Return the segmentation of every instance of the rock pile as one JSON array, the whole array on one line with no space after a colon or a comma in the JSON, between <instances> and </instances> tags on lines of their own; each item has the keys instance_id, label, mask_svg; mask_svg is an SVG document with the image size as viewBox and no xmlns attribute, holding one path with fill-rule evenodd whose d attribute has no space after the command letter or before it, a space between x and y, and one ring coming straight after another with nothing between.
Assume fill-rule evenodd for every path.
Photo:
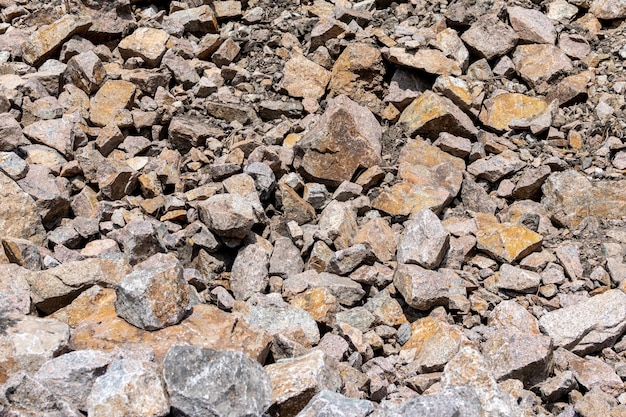
<instances>
[{"instance_id":1,"label":"rock pile","mask_svg":"<svg viewBox=\"0 0 626 417\"><path fill-rule=\"evenodd\" d=\"M0 0L0 416L314 416L615 417L626 417L626 172L625 109L626 9L623 0L471 1L301 0L191 0L148 2L139 0Z\"/></svg>"}]
</instances>

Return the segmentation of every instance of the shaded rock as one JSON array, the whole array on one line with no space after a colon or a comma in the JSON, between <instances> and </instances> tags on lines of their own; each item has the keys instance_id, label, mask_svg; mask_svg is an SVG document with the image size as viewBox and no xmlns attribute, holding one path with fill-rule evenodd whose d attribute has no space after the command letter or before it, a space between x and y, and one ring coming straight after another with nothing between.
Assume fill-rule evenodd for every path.
<instances>
[{"instance_id":1,"label":"shaded rock","mask_svg":"<svg viewBox=\"0 0 626 417\"><path fill-rule=\"evenodd\" d=\"M439 219L431 210L425 209L419 212L410 219L405 225L405 229L398 245L397 260L400 263L414 263L428 269L434 269L438 267L446 253L448 248L450 233L444 228Z\"/></svg>"},{"instance_id":2,"label":"shaded rock","mask_svg":"<svg viewBox=\"0 0 626 417\"><path fill-rule=\"evenodd\" d=\"M43 120L35 122L25 127L24 134L36 142L43 144L57 150L62 154L67 157L72 155L74 144L73 123L68 120L62 119L54 119L52 120Z\"/></svg>"},{"instance_id":3,"label":"shaded rock","mask_svg":"<svg viewBox=\"0 0 626 417\"><path fill-rule=\"evenodd\" d=\"M574 373L570 371L564 371L556 374L554 377L546 379L538 386L541 397L548 401L553 401L557 400L572 390L577 388L578 386Z\"/></svg>"},{"instance_id":4,"label":"shaded rock","mask_svg":"<svg viewBox=\"0 0 626 417\"><path fill-rule=\"evenodd\" d=\"M118 48L123 58L127 59L131 57L139 57L150 67L158 67L162 58L166 51L166 45L169 35L163 30L145 27L139 27L132 34L126 37L118 44Z\"/></svg>"},{"instance_id":5,"label":"shaded rock","mask_svg":"<svg viewBox=\"0 0 626 417\"><path fill-rule=\"evenodd\" d=\"M43 225L48 228L52 228L58 224L62 218L66 216L69 210L69 191L67 181L61 178L55 177L50 173L48 169L41 165L31 165L25 178L18 181L20 188L31 196L34 200Z\"/></svg>"},{"instance_id":6,"label":"shaded rock","mask_svg":"<svg viewBox=\"0 0 626 417\"><path fill-rule=\"evenodd\" d=\"M504 262L512 262L520 259L535 251L540 249L543 241L542 236L523 226L513 225L506 223L498 223L495 216L483 213L477 213L476 218L478 229L476 233L477 245L478 249L486 252L495 258Z\"/></svg>"},{"instance_id":7,"label":"shaded rock","mask_svg":"<svg viewBox=\"0 0 626 417\"><path fill-rule=\"evenodd\" d=\"M300 225L308 223L315 219L316 215L315 208L301 197L290 187L286 184L280 183L277 191L276 196L279 201L283 211L283 217L288 221L294 221Z\"/></svg>"},{"instance_id":8,"label":"shaded rock","mask_svg":"<svg viewBox=\"0 0 626 417\"><path fill-rule=\"evenodd\" d=\"M257 209L249 199L235 194L217 194L198 204L198 209L201 221L213 232L222 237L242 239L248 234L251 229L259 220Z\"/></svg>"},{"instance_id":9,"label":"shaded rock","mask_svg":"<svg viewBox=\"0 0 626 417\"><path fill-rule=\"evenodd\" d=\"M324 272L318 273L314 270L308 270L304 272L290 277L283 282L283 295L288 297L303 292L309 288L327 288L337 299L342 304L348 306L352 306L359 302L365 294L365 292L360 284L348 278Z\"/></svg>"},{"instance_id":10,"label":"shaded rock","mask_svg":"<svg viewBox=\"0 0 626 417\"><path fill-rule=\"evenodd\" d=\"M239 352L187 346L174 346L168 351L163 364L163 373L174 413L192 417L211 415L222 417L260 415L271 405L272 399L270 378L267 372L256 362Z\"/></svg>"},{"instance_id":11,"label":"shaded rock","mask_svg":"<svg viewBox=\"0 0 626 417\"><path fill-rule=\"evenodd\" d=\"M115 307L117 314L131 324L145 330L156 330L177 324L181 321L187 312L190 299L189 289L183 275L183 268L177 258L155 255L136 267L134 271L124 277L116 288L116 296Z\"/></svg>"},{"instance_id":12,"label":"shaded rock","mask_svg":"<svg viewBox=\"0 0 626 417\"><path fill-rule=\"evenodd\" d=\"M272 384L272 396L273 402L280 411L281 416L296 416L316 394L323 390L338 391L341 386L341 379L335 362L320 351L315 350L310 353L294 359L283 359L264 368L270 376Z\"/></svg>"},{"instance_id":13,"label":"shaded rock","mask_svg":"<svg viewBox=\"0 0 626 417\"><path fill-rule=\"evenodd\" d=\"M92 51L87 51L74 56L68 61L64 76L69 82L75 85L88 94L94 93L105 79L106 75L106 71L100 58Z\"/></svg>"},{"instance_id":14,"label":"shaded rock","mask_svg":"<svg viewBox=\"0 0 626 417\"><path fill-rule=\"evenodd\" d=\"M301 55L297 54L286 63L283 70L284 74L281 85L286 90L290 96L295 97L318 99L324 95L332 73Z\"/></svg>"},{"instance_id":15,"label":"shaded rock","mask_svg":"<svg viewBox=\"0 0 626 417\"><path fill-rule=\"evenodd\" d=\"M466 387L455 387L430 394L407 399L401 402L391 401L385 401L381 402L381 408L371 415L374 417L408 417L418 413L422 415L431 414L440 417L477 417L485 415L479 397L474 389Z\"/></svg>"},{"instance_id":16,"label":"shaded rock","mask_svg":"<svg viewBox=\"0 0 626 417\"><path fill-rule=\"evenodd\" d=\"M2 113L0 116L0 151L11 151L21 145L24 145L28 143L22 132L22 129L20 125L10 113Z\"/></svg>"},{"instance_id":17,"label":"shaded rock","mask_svg":"<svg viewBox=\"0 0 626 417\"><path fill-rule=\"evenodd\" d=\"M595 15L599 19L608 19L606 20L618 19L626 17L626 5L619 1L611 0L593 0L589 11Z\"/></svg>"},{"instance_id":18,"label":"shaded rock","mask_svg":"<svg viewBox=\"0 0 626 417\"><path fill-rule=\"evenodd\" d=\"M598 357L590 356L582 357L560 348L555 353L555 361L562 366L564 365L573 372L576 379L580 385L587 390L599 389L607 393L613 394L620 391L623 387L621 379L616 373L612 366L608 364Z\"/></svg>"},{"instance_id":19,"label":"shaded rock","mask_svg":"<svg viewBox=\"0 0 626 417\"><path fill-rule=\"evenodd\" d=\"M260 292L264 292L269 282L269 273L270 257L272 253L271 243L265 241L265 244L261 243L247 245L239 250L232 267L230 278L230 288L236 300L246 300L256 293Z\"/></svg>"},{"instance_id":20,"label":"shaded rock","mask_svg":"<svg viewBox=\"0 0 626 417\"><path fill-rule=\"evenodd\" d=\"M386 220L381 218L374 218L361 227L353 239L353 244L363 243L369 246L379 261L385 262L391 260L396 253L397 239L391 228Z\"/></svg>"},{"instance_id":21,"label":"shaded rock","mask_svg":"<svg viewBox=\"0 0 626 417\"><path fill-rule=\"evenodd\" d=\"M155 254L163 251L163 248L158 238L153 223L147 220L133 220L124 227L109 233L107 237L116 241L121 247L129 263L134 265L145 260Z\"/></svg>"},{"instance_id":22,"label":"shaded rock","mask_svg":"<svg viewBox=\"0 0 626 417\"><path fill-rule=\"evenodd\" d=\"M213 135L214 131L201 119L183 116L172 118L168 128L168 137L171 144L182 153L186 153L193 147L204 146L206 139Z\"/></svg>"},{"instance_id":23,"label":"shaded rock","mask_svg":"<svg viewBox=\"0 0 626 417\"><path fill-rule=\"evenodd\" d=\"M525 162L521 161L516 153L509 150L507 150L499 154L486 158L479 159L468 166L467 171L479 178L483 178L491 182L496 182L506 176L510 175L526 166Z\"/></svg>"},{"instance_id":24,"label":"shaded rock","mask_svg":"<svg viewBox=\"0 0 626 417\"><path fill-rule=\"evenodd\" d=\"M493 327L500 328L514 327L523 333L530 334L540 334L537 319L524 308L514 300L505 300L500 303L494 308L489 316L488 325Z\"/></svg>"},{"instance_id":25,"label":"shaded rock","mask_svg":"<svg viewBox=\"0 0 626 417\"><path fill-rule=\"evenodd\" d=\"M293 166L300 171L303 176L309 179L337 187L342 181L350 181L357 170L381 164L381 128L374 116L368 109L357 104L344 95L340 95L335 98L318 121L297 143L294 149L296 156Z\"/></svg>"},{"instance_id":26,"label":"shaded rock","mask_svg":"<svg viewBox=\"0 0 626 417\"><path fill-rule=\"evenodd\" d=\"M290 238L284 237L280 237L275 241L269 265L269 275L277 275L285 278L302 272L304 268L304 262L300 254L300 250L295 245Z\"/></svg>"},{"instance_id":27,"label":"shaded rock","mask_svg":"<svg viewBox=\"0 0 626 417\"><path fill-rule=\"evenodd\" d=\"M374 410L374 406L370 401L354 399L329 390L322 390L310 400L306 406L297 415L297 417L323 417L327 416L344 417L368 417Z\"/></svg>"},{"instance_id":28,"label":"shaded rock","mask_svg":"<svg viewBox=\"0 0 626 417\"><path fill-rule=\"evenodd\" d=\"M326 207L320 215L318 222L320 229L333 241L335 248L339 250L348 248L352 245L352 241L357 232L357 216L354 209L348 203L340 202L333 200Z\"/></svg>"},{"instance_id":29,"label":"shaded rock","mask_svg":"<svg viewBox=\"0 0 626 417\"><path fill-rule=\"evenodd\" d=\"M573 68L571 61L563 51L555 46L549 45L533 44L535 45L522 45L517 47L513 55L513 59L516 69L520 76L534 88L543 90L547 89L541 84L551 82L556 77L572 70Z\"/></svg>"},{"instance_id":30,"label":"shaded rock","mask_svg":"<svg viewBox=\"0 0 626 417\"><path fill-rule=\"evenodd\" d=\"M316 322L328 325L334 325L335 319L335 314L339 309L339 305L336 298L331 292L330 290L324 287L320 287L309 289L296 295L291 299L290 304L294 307L300 308L309 313Z\"/></svg>"},{"instance_id":31,"label":"shaded rock","mask_svg":"<svg viewBox=\"0 0 626 417\"><path fill-rule=\"evenodd\" d=\"M181 29L185 31L201 34L208 33L216 33L218 30L218 25L215 13L211 7L207 5L201 5L203 6L179 10L169 14L165 19L165 29L170 33L180 33Z\"/></svg>"},{"instance_id":32,"label":"shaded rock","mask_svg":"<svg viewBox=\"0 0 626 417\"><path fill-rule=\"evenodd\" d=\"M92 24L91 19L84 17L79 17L71 15L67 15L52 23L41 27L30 36L27 41L22 44L22 57L27 64L38 66L45 60L53 55L62 45L67 40L74 35L84 33Z\"/></svg>"},{"instance_id":33,"label":"shaded rock","mask_svg":"<svg viewBox=\"0 0 626 417\"><path fill-rule=\"evenodd\" d=\"M89 416L101 417L108 416L120 416L140 415L148 417L163 417L169 414L170 408L170 403L163 379L156 364L135 359L122 359L111 363L105 374L99 377L95 382L87 399L88 411Z\"/></svg>"},{"instance_id":34,"label":"shaded rock","mask_svg":"<svg viewBox=\"0 0 626 417\"><path fill-rule=\"evenodd\" d=\"M425 269L417 265L407 264L399 264L395 272L393 281L394 285L402 295L406 302L412 307L419 310L427 310L437 305L447 305L449 300L449 291L451 284L447 276L435 271Z\"/></svg>"},{"instance_id":35,"label":"shaded rock","mask_svg":"<svg viewBox=\"0 0 626 417\"><path fill-rule=\"evenodd\" d=\"M507 53L513 49L518 41L518 37L513 29L498 19L498 17L493 15L486 15L478 19L461 37L461 38L476 54L485 59L489 60Z\"/></svg>"},{"instance_id":36,"label":"shaded rock","mask_svg":"<svg viewBox=\"0 0 626 417\"><path fill-rule=\"evenodd\" d=\"M549 312L542 316L539 321L540 329L554 340L554 346L561 346L576 353L582 354L597 351L614 342L626 329L626 294L618 290L614 289L574 305Z\"/></svg>"},{"instance_id":37,"label":"shaded rock","mask_svg":"<svg viewBox=\"0 0 626 417\"><path fill-rule=\"evenodd\" d=\"M327 266L326 271L332 273L340 275L347 275L362 264L372 264L375 260L373 253L367 245L363 244L356 244L347 248L336 251L329 260Z\"/></svg>"},{"instance_id":38,"label":"shaded rock","mask_svg":"<svg viewBox=\"0 0 626 417\"><path fill-rule=\"evenodd\" d=\"M564 243L555 248L555 254L568 276L573 280L582 279L583 277L584 270L580 260L578 247L570 243Z\"/></svg>"}]
</instances>

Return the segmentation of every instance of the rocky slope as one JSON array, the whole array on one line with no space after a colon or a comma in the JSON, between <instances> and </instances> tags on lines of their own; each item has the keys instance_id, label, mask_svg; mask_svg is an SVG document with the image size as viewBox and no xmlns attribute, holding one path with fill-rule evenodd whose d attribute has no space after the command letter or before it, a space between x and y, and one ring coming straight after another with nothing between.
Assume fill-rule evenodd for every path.
<instances>
[{"instance_id":1,"label":"rocky slope","mask_svg":"<svg viewBox=\"0 0 626 417\"><path fill-rule=\"evenodd\" d=\"M468 1L301 0L53 1L0 0L0 401L0 416L349 416L626 417L626 143L623 139L626 43L624 0Z\"/></svg>"}]
</instances>

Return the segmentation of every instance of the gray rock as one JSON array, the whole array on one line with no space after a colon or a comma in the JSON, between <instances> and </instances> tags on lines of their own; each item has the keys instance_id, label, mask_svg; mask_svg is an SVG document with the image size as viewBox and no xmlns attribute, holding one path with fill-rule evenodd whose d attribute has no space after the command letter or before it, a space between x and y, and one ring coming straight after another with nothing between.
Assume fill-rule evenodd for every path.
<instances>
[{"instance_id":1,"label":"gray rock","mask_svg":"<svg viewBox=\"0 0 626 417\"><path fill-rule=\"evenodd\" d=\"M222 237L242 239L249 233L251 229L259 220L258 211L260 208L255 207L252 201L242 196L235 194L218 194L198 204L198 209L200 218L207 226L211 231Z\"/></svg>"},{"instance_id":2,"label":"gray rock","mask_svg":"<svg viewBox=\"0 0 626 417\"><path fill-rule=\"evenodd\" d=\"M572 371L567 370L556 374L554 377L547 379L538 385L539 393L544 400L552 402L557 400L572 390L578 388L578 384L575 375Z\"/></svg>"},{"instance_id":3,"label":"gray rock","mask_svg":"<svg viewBox=\"0 0 626 417\"><path fill-rule=\"evenodd\" d=\"M370 330L376 319L376 317L364 307L354 307L354 308L339 312L336 315L336 323L346 323L364 333Z\"/></svg>"},{"instance_id":4,"label":"gray rock","mask_svg":"<svg viewBox=\"0 0 626 417\"><path fill-rule=\"evenodd\" d=\"M108 366L114 359L112 355L101 351L93 350L81 350L70 352L45 362L33 376L37 380L44 385L55 395L66 400L74 407L83 411L87 411L87 398L96 379L104 374Z\"/></svg>"},{"instance_id":5,"label":"gray rock","mask_svg":"<svg viewBox=\"0 0 626 417\"><path fill-rule=\"evenodd\" d=\"M19 180L25 177L28 171L28 163L21 158L13 152L0 152L0 173L3 173L15 181Z\"/></svg>"},{"instance_id":6,"label":"gray rock","mask_svg":"<svg viewBox=\"0 0 626 417\"><path fill-rule=\"evenodd\" d=\"M408 304L412 307L419 310L427 310L437 305L448 305L449 299L449 289L451 284L445 275L438 272L425 269L417 265L407 264L399 264L394 274L394 278L393 283Z\"/></svg>"},{"instance_id":7,"label":"gray rock","mask_svg":"<svg viewBox=\"0 0 626 417\"><path fill-rule=\"evenodd\" d=\"M269 275L277 275L286 278L297 274L303 271L304 267L304 262L301 256L300 251L295 245L290 238L284 237L280 237L275 241L273 250L269 265Z\"/></svg>"},{"instance_id":8,"label":"gray rock","mask_svg":"<svg viewBox=\"0 0 626 417\"><path fill-rule=\"evenodd\" d=\"M582 279L584 270L580 260L579 251L577 247L571 243L564 242L555 249L555 254L567 274L570 278L572 280Z\"/></svg>"},{"instance_id":9,"label":"gray rock","mask_svg":"<svg viewBox=\"0 0 626 417\"><path fill-rule=\"evenodd\" d=\"M433 269L439 266L445 255L449 245L449 232L444 228L439 219L430 209L423 209L415 215L407 222L397 250L397 262L407 264L417 264L428 269Z\"/></svg>"},{"instance_id":10,"label":"gray rock","mask_svg":"<svg viewBox=\"0 0 626 417\"><path fill-rule=\"evenodd\" d=\"M518 37L513 29L501 21L494 15L487 15L478 19L460 38L475 52L481 57L489 60L507 53L515 47Z\"/></svg>"},{"instance_id":11,"label":"gray rock","mask_svg":"<svg viewBox=\"0 0 626 417\"><path fill-rule=\"evenodd\" d=\"M498 275L495 281L496 287L500 289L524 293L535 293L541 282L541 275L536 272L527 270L507 264L503 264L500 268Z\"/></svg>"},{"instance_id":12,"label":"gray rock","mask_svg":"<svg viewBox=\"0 0 626 417\"><path fill-rule=\"evenodd\" d=\"M487 158L480 159L467 166L467 171L478 178L483 178L490 182L494 183L506 176L518 171L526 166L526 163L520 160L517 153L506 149L504 152Z\"/></svg>"},{"instance_id":13,"label":"gray rock","mask_svg":"<svg viewBox=\"0 0 626 417\"><path fill-rule=\"evenodd\" d=\"M376 259L374 254L368 245L360 243L344 249L336 251L329 260L326 269L327 272L333 273L339 275L347 275L363 264L373 264Z\"/></svg>"},{"instance_id":14,"label":"gray rock","mask_svg":"<svg viewBox=\"0 0 626 417\"><path fill-rule=\"evenodd\" d=\"M115 302L115 308L118 315L131 324L145 330L156 330L177 324L183 319L188 310L190 298L189 287L183 276L183 268L180 262L173 256L156 255L140 264L132 273L125 276L116 289L117 298Z\"/></svg>"},{"instance_id":15,"label":"gray rock","mask_svg":"<svg viewBox=\"0 0 626 417\"><path fill-rule=\"evenodd\" d=\"M18 147L29 143L28 141L22 132L22 128L16 119L9 113L0 113L0 151L12 151Z\"/></svg>"},{"instance_id":16,"label":"gray rock","mask_svg":"<svg viewBox=\"0 0 626 417\"><path fill-rule=\"evenodd\" d=\"M157 233L152 222L145 220L133 220L124 227L109 233L107 237L116 241L121 246L124 253L127 258L129 263L135 264L143 261L155 254L163 251L163 247L157 237Z\"/></svg>"},{"instance_id":17,"label":"gray rock","mask_svg":"<svg viewBox=\"0 0 626 417\"><path fill-rule=\"evenodd\" d=\"M541 43L554 44L556 40L556 30L550 18L537 10L523 8L523 7L514 6L506 8L511 25L520 39L521 40L532 43Z\"/></svg>"},{"instance_id":18,"label":"gray rock","mask_svg":"<svg viewBox=\"0 0 626 417\"><path fill-rule=\"evenodd\" d=\"M318 222L321 231L326 234L333 242L337 250L345 249L351 246L353 239L357 232L357 215L353 207L345 202L340 202L333 200L326 206L320 215Z\"/></svg>"},{"instance_id":19,"label":"gray rock","mask_svg":"<svg viewBox=\"0 0 626 417\"><path fill-rule=\"evenodd\" d=\"M410 417L418 415L427 415L441 417L481 417L485 415L479 397L473 388L467 387L455 387L431 394L427 395L419 396L399 402L389 400L381 402L381 408L371 415L373 417Z\"/></svg>"},{"instance_id":20,"label":"gray rock","mask_svg":"<svg viewBox=\"0 0 626 417\"><path fill-rule=\"evenodd\" d=\"M28 314L31 309L31 296L30 287L26 278L29 271L15 264L0 264L0 311L7 312L11 311L23 314Z\"/></svg>"},{"instance_id":21,"label":"gray rock","mask_svg":"<svg viewBox=\"0 0 626 417\"><path fill-rule=\"evenodd\" d=\"M296 417L365 417L370 416L374 409L373 404L369 401L349 398L329 390L322 390L310 400L308 404L298 413Z\"/></svg>"},{"instance_id":22,"label":"gray rock","mask_svg":"<svg viewBox=\"0 0 626 417\"><path fill-rule=\"evenodd\" d=\"M613 289L571 306L555 310L547 313L540 318L539 323L541 331L552 338L556 347L560 346L579 354L583 354L598 351L614 342L626 329L626 294L617 289Z\"/></svg>"},{"instance_id":23,"label":"gray rock","mask_svg":"<svg viewBox=\"0 0 626 417\"><path fill-rule=\"evenodd\" d=\"M51 120L43 120L35 122L25 127L24 134L36 142L50 147L56 150L66 157L73 155L74 138L73 129L74 123L68 120L62 119L53 119Z\"/></svg>"},{"instance_id":24,"label":"gray rock","mask_svg":"<svg viewBox=\"0 0 626 417\"><path fill-rule=\"evenodd\" d=\"M283 284L283 295L288 297L303 292L309 288L316 288L323 287L328 288L341 304L348 306L352 306L359 302L365 294L365 292L360 284L348 278L324 272L318 273L313 270L308 270L304 272L293 276L285 280Z\"/></svg>"},{"instance_id":25,"label":"gray rock","mask_svg":"<svg viewBox=\"0 0 626 417\"><path fill-rule=\"evenodd\" d=\"M272 403L271 386L270 378L261 365L247 357L242 353L234 351L221 351L190 346L174 346L169 351L163 363L163 373L174 414L192 417L214 416L219 417L261 416Z\"/></svg>"},{"instance_id":26,"label":"gray rock","mask_svg":"<svg viewBox=\"0 0 626 417\"><path fill-rule=\"evenodd\" d=\"M239 250L232 267L230 279L231 289L235 299L244 301L251 297L254 293L264 292L269 282L269 265L272 248L268 241L267 245L259 244L251 244L246 246Z\"/></svg>"},{"instance_id":27,"label":"gray rock","mask_svg":"<svg viewBox=\"0 0 626 417\"><path fill-rule=\"evenodd\" d=\"M106 73L102 62L96 53L91 50L73 56L67 63L67 67L64 76L68 82L75 85L80 88L88 94L94 93L99 87L105 79Z\"/></svg>"},{"instance_id":28,"label":"gray rock","mask_svg":"<svg viewBox=\"0 0 626 417\"><path fill-rule=\"evenodd\" d=\"M87 399L88 413L89 417L116 417L131 416L164 417L170 413L170 404L164 382L157 365L153 363L135 359L122 359L111 363L105 374L96 380Z\"/></svg>"},{"instance_id":29,"label":"gray rock","mask_svg":"<svg viewBox=\"0 0 626 417\"><path fill-rule=\"evenodd\" d=\"M18 181L20 188L31 196L36 203L37 211L41 217L41 221L45 227L51 228L57 225L61 219L67 216L70 206L69 200L70 196L69 184L65 178L55 177L51 174L47 168L42 165L34 164L30 166L26 177Z\"/></svg>"},{"instance_id":30,"label":"gray rock","mask_svg":"<svg viewBox=\"0 0 626 417\"><path fill-rule=\"evenodd\" d=\"M198 119L184 116L174 117L170 123L168 130L168 137L170 142L175 148L184 153L189 151L193 147L204 146L206 139L212 135L212 131L207 125L207 124Z\"/></svg>"}]
</instances>

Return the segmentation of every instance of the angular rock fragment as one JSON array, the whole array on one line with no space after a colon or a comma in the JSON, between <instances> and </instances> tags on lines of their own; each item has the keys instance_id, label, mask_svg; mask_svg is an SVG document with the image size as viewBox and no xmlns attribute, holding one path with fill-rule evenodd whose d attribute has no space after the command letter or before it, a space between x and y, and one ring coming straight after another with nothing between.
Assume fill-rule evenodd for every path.
<instances>
[{"instance_id":1,"label":"angular rock fragment","mask_svg":"<svg viewBox=\"0 0 626 417\"><path fill-rule=\"evenodd\" d=\"M419 50L414 53L407 53L404 48L393 47L385 51L385 58L391 63L412 69L420 70L431 74L444 75L461 75L461 69L458 63L448 57L442 52L438 50L425 48Z\"/></svg>"},{"instance_id":2,"label":"angular rock fragment","mask_svg":"<svg viewBox=\"0 0 626 417\"><path fill-rule=\"evenodd\" d=\"M545 15L538 10L528 9L516 6L506 8L509 18L512 27L521 41L532 43L539 43L554 44L556 40L556 30L551 20Z\"/></svg>"},{"instance_id":3,"label":"angular rock fragment","mask_svg":"<svg viewBox=\"0 0 626 417\"><path fill-rule=\"evenodd\" d=\"M499 223L495 216L482 213L478 213L476 219L478 227L478 231L476 232L477 248L486 252L498 259L508 263L518 260L535 251L541 248L543 239L541 235L523 226L513 225L505 223Z\"/></svg>"},{"instance_id":4,"label":"angular rock fragment","mask_svg":"<svg viewBox=\"0 0 626 417\"><path fill-rule=\"evenodd\" d=\"M163 246L157 237L156 231L153 223L147 220L133 220L124 227L109 233L107 237L116 241L121 247L129 263L134 265L145 260L151 256L164 250Z\"/></svg>"},{"instance_id":5,"label":"angular rock fragment","mask_svg":"<svg viewBox=\"0 0 626 417\"><path fill-rule=\"evenodd\" d=\"M360 284L347 277L343 277L333 274L324 272L318 273L314 270L308 270L304 272L290 277L284 281L283 290L283 294L288 297L303 292L309 288L327 288L337 299L342 304L348 306L352 306L359 302L365 294L365 292Z\"/></svg>"},{"instance_id":6,"label":"angular rock fragment","mask_svg":"<svg viewBox=\"0 0 626 417\"><path fill-rule=\"evenodd\" d=\"M24 314L28 314L31 309L31 296L30 287L25 277L28 272L26 269L14 264L2 264L0 267L0 311L5 312L15 312Z\"/></svg>"},{"instance_id":7,"label":"angular rock fragment","mask_svg":"<svg viewBox=\"0 0 626 417\"><path fill-rule=\"evenodd\" d=\"M166 45L169 35L163 30L145 27L140 27L130 35L126 37L118 44L118 48L123 58L127 59L131 57L139 57L150 67L158 67L162 58L166 51Z\"/></svg>"},{"instance_id":8,"label":"angular rock fragment","mask_svg":"<svg viewBox=\"0 0 626 417\"><path fill-rule=\"evenodd\" d=\"M518 37L513 29L498 19L498 17L493 15L487 15L478 19L466 32L461 35L461 39L474 51L480 56L489 60L505 54L514 48L518 40Z\"/></svg>"},{"instance_id":9,"label":"angular rock fragment","mask_svg":"<svg viewBox=\"0 0 626 417\"><path fill-rule=\"evenodd\" d=\"M262 415L272 403L272 388L269 374L260 365L240 352L187 346L174 346L168 351L163 364L163 374L169 395L173 412L190 417L199 417L209 415L220 417Z\"/></svg>"},{"instance_id":10,"label":"angular rock fragment","mask_svg":"<svg viewBox=\"0 0 626 417\"><path fill-rule=\"evenodd\" d=\"M374 410L374 406L370 401L354 399L329 390L322 390L310 400L308 404L298 413L296 417L318 417L328 415L339 417L368 417Z\"/></svg>"},{"instance_id":11,"label":"angular rock fragment","mask_svg":"<svg viewBox=\"0 0 626 417\"><path fill-rule=\"evenodd\" d=\"M541 98L533 97L517 93L504 93L488 99L483 103L483 107L479 116L481 122L490 128L500 132L508 130L511 122L516 119L530 118L538 115L546 109L548 103Z\"/></svg>"},{"instance_id":12,"label":"angular rock fragment","mask_svg":"<svg viewBox=\"0 0 626 417\"><path fill-rule=\"evenodd\" d=\"M609 0L595 0L591 2L590 12L592 13L599 19L607 19L605 20L620 19L626 17L626 5L619 1Z\"/></svg>"},{"instance_id":13,"label":"angular rock fragment","mask_svg":"<svg viewBox=\"0 0 626 417\"><path fill-rule=\"evenodd\" d=\"M571 61L561 49L551 45L546 45L534 44L532 45L522 45L517 47L513 56L513 61L515 64L516 70L524 80L528 82L531 86L541 91L547 90L542 84L551 82L556 77L572 70L573 68Z\"/></svg>"},{"instance_id":14,"label":"angular rock fragment","mask_svg":"<svg viewBox=\"0 0 626 417\"><path fill-rule=\"evenodd\" d=\"M36 142L43 144L57 150L66 157L72 155L74 146L74 137L73 129L74 123L63 119L54 119L52 120L42 120L28 125L24 130L24 134Z\"/></svg>"},{"instance_id":15,"label":"angular rock fragment","mask_svg":"<svg viewBox=\"0 0 626 417\"><path fill-rule=\"evenodd\" d=\"M397 242L397 238L386 220L381 218L376 218L369 221L361 227L353 239L353 244L363 243L368 245L376 256L378 260L383 262L391 260L396 252Z\"/></svg>"},{"instance_id":16,"label":"angular rock fragment","mask_svg":"<svg viewBox=\"0 0 626 417\"><path fill-rule=\"evenodd\" d=\"M27 41L22 44L22 57L27 64L38 66L45 60L55 53L67 39L76 34L84 33L92 24L91 19L84 17L78 17L71 15L67 15L52 23L41 27L30 36Z\"/></svg>"},{"instance_id":17,"label":"angular rock fragment","mask_svg":"<svg viewBox=\"0 0 626 417\"><path fill-rule=\"evenodd\" d=\"M480 399L474 389L466 387L454 387L429 394L413 397L400 402L394 401L381 401L381 408L372 416L381 417L407 417L415 414L420 415L430 414L443 417L478 417L486 415L482 406Z\"/></svg>"},{"instance_id":18,"label":"angular rock fragment","mask_svg":"<svg viewBox=\"0 0 626 417\"><path fill-rule=\"evenodd\" d=\"M272 248L268 241L263 243L249 244L239 250L236 257L231 270L230 283L230 288L236 300L246 300L256 293L264 292L269 282L269 271L270 257L272 254Z\"/></svg>"},{"instance_id":19,"label":"angular rock fragment","mask_svg":"<svg viewBox=\"0 0 626 417\"><path fill-rule=\"evenodd\" d=\"M28 142L24 136L20 125L16 119L9 113L2 113L0 116L0 151L12 151L20 145L26 145Z\"/></svg>"},{"instance_id":20,"label":"angular rock fragment","mask_svg":"<svg viewBox=\"0 0 626 417\"><path fill-rule=\"evenodd\" d=\"M118 113L123 110L128 108L132 101L136 91L136 86L129 82L121 80L108 80L101 86L95 95L91 98L90 105L90 118L93 123L98 126L105 126L111 123L117 123Z\"/></svg>"},{"instance_id":21,"label":"angular rock fragment","mask_svg":"<svg viewBox=\"0 0 626 417\"><path fill-rule=\"evenodd\" d=\"M295 97L318 99L324 95L328 84L331 78L331 72L301 55L296 55L285 63L283 80L281 86L287 91L290 96Z\"/></svg>"},{"instance_id":22,"label":"angular rock fragment","mask_svg":"<svg viewBox=\"0 0 626 417\"><path fill-rule=\"evenodd\" d=\"M411 218L406 224L405 229L398 245L397 257L398 263L414 263L428 269L434 269L438 267L446 253L449 243L449 233L445 230L437 216L430 210L424 209Z\"/></svg>"},{"instance_id":23,"label":"angular rock fragment","mask_svg":"<svg viewBox=\"0 0 626 417\"><path fill-rule=\"evenodd\" d=\"M211 7L207 5L201 5L203 6L179 10L169 14L165 20L165 29L170 33L180 33L181 29L185 31L201 34L208 33L216 33L218 30L218 25L215 13Z\"/></svg>"},{"instance_id":24,"label":"angular rock fragment","mask_svg":"<svg viewBox=\"0 0 626 417\"><path fill-rule=\"evenodd\" d=\"M412 307L419 310L428 310L436 305L448 305L451 283L447 276L438 272L425 269L417 265L407 264L399 264L394 274L394 278L393 283L408 304Z\"/></svg>"},{"instance_id":25,"label":"angular rock fragment","mask_svg":"<svg viewBox=\"0 0 626 417\"><path fill-rule=\"evenodd\" d=\"M250 200L236 194L219 194L213 196L199 204L198 207L200 218L207 226L212 231L221 237L242 239L247 235L252 228L259 220L256 208Z\"/></svg>"},{"instance_id":26,"label":"angular rock fragment","mask_svg":"<svg viewBox=\"0 0 626 417\"><path fill-rule=\"evenodd\" d=\"M105 79L106 73L102 62L95 52L91 51L87 51L72 57L68 62L64 75L66 79L88 94L95 92L100 86Z\"/></svg>"}]
</instances>

